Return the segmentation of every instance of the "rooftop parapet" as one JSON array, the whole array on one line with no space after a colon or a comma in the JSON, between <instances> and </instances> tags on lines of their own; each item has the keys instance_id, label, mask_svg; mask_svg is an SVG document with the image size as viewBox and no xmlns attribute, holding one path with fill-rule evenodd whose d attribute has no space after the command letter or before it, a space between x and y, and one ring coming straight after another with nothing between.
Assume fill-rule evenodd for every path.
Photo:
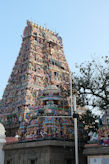
<instances>
[{"instance_id":1,"label":"rooftop parapet","mask_svg":"<svg viewBox=\"0 0 109 164\"><path fill-rule=\"evenodd\" d=\"M27 37L31 35L39 37L44 39L48 41L48 42L52 42L61 46L63 46L62 39L59 35L59 34L49 30L49 29L39 26L39 25L32 22L28 20L27 21L27 25L24 31L23 38Z\"/></svg>"}]
</instances>

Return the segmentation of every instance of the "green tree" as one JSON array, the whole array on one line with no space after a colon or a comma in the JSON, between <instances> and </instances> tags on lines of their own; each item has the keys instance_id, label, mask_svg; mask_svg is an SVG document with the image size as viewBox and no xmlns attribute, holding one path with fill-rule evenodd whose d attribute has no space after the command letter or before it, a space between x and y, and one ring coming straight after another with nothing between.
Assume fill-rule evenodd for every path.
<instances>
[{"instance_id":1,"label":"green tree","mask_svg":"<svg viewBox=\"0 0 109 164\"><path fill-rule=\"evenodd\" d=\"M78 105L83 106L88 106L88 107L93 109L95 108L99 110L104 111L108 109L109 109L109 57L107 56L103 57L102 57L100 62L98 63L97 61L93 60L91 62L83 63L79 66L78 65L79 72L78 74L74 73L75 83L74 88L76 88L80 95L79 96L78 101Z\"/></svg>"},{"instance_id":2,"label":"green tree","mask_svg":"<svg viewBox=\"0 0 109 164\"><path fill-rule=\"evenodd\" d=\"M89 139L88 135L90 131L95 132L97 132L98 128L98 122L96 121L100 118L98 116L92 113L93 112L89 110L85 110L87 111L79 117L79 120L83 123L84 127L84 140L87 142Z\"/></svg>"}]
</instances>

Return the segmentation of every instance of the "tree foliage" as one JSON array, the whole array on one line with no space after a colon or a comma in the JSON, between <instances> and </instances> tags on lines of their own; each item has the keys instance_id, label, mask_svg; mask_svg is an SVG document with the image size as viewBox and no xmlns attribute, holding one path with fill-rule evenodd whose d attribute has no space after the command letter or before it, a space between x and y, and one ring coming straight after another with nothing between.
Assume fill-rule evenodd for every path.
<instances>
[{"instance_id":1,"label":"tree foliage","mask_svg":"<svg viewBox=\"0 0 109 164\"><path fill-rule=\"evenodd\" d=\"M82 121L82 122L84 125L84 137L85 141L88 141L89 139L88 135L90 131L95 132L97 132L98 128L98 122L96 121L100 118L98 116L92 113L93 112L89 110L85 110L87 111L79 117L80 121Z\"/></svg>"},{"instance_id":2,"label":"tree foliage","mask_svg":"<svg viewBox=\"0 0 109 164\"><path fill-rule=\"evenodd\" d=\"M80 95L78 99L78 104L82 106L90 106L90 107L98 109L104 111L108 109L109 109L109 57L107 56L101 58L100 62L93 60L91 62L83 63L78 67L79 71L79 73L77 74L74 73L75 82L75 86Z\"/></svg>"}]
</instances>

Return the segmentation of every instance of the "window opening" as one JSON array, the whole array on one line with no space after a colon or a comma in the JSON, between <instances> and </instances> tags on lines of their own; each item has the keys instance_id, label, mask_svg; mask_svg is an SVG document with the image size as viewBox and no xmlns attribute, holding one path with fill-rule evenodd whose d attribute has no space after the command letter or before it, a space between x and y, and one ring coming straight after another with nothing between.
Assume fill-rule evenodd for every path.
<instances>
[{"instance_id":1,"label":"window opening","mask_svg":"<svg viewBox=\"0 0 109 164\"><path fill-rule=\"evenodd\" d=\"M10 159L9 161L8 159L7 164L11 164Z\"/></svg>"},{"instance_id":2,"label":"window opening","mask_svg":"<svg viewBox=\"0 0 109 164\"><path fill-rule=\"evenodd\" d=\"M31 164L35 164L35 160L31 160Z\"/></svg>"},{"instance_id":3,"label":"window opening","mask_svg":"<svg viewBox=\"0 0 109 164\"><path fill-rule=\"evenodd\" d=\"M67 164L72 164L72 160L70 159L68 159L66 163Z\"/></svg>"},{"instance_id":4,"label":"window opening","mask_svg":"<svg viewBox=\"0 0 109 164\"><path fill-rule=\"evenodd\" d=\"M57 76L59 74L56 72L54 72L54 75Z\"/></svg>"}]
</instances>

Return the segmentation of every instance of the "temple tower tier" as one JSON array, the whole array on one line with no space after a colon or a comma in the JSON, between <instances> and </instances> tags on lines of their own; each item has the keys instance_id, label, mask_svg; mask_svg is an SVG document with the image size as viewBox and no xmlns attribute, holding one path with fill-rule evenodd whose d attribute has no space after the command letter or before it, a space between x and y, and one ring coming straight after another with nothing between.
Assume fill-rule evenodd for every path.
<instances>
[{"instance_id":1,"label":"temple tower tier","mask_svg":"<svg viewBox=\"0 0 109 164\"><path fill-rule=\"evenodd\" d=\"M22 119L24 113L29 111L37 106L41 106L40 101L37 101L39 92L49 85L52 85L59 88L61 91L61 95L65 98L64 101L64 105L69 105L69 94L70 72L65 56L63 48L62 38L57 34L51 31L29 21L27 21L27 25L24 30L21 47L18 56L11 74L9 78L8 83L4 91L2 99L0 102L0 113L2 122L4 122L6 129L10 129L10 133L6 134L8 135L12 135L16 134L12 132L10 128L13 127L15 132L17 130Z\"/></svg>"}]
</instances>

